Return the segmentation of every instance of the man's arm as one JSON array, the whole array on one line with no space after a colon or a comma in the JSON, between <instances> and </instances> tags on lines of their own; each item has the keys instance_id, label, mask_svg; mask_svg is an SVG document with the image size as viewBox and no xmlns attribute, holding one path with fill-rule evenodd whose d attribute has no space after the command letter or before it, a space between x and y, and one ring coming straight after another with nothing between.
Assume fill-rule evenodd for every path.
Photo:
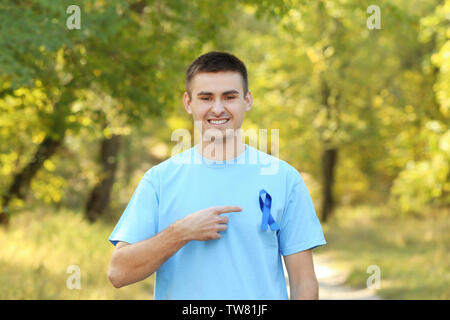
<instances>
[{"instance_id":1,"label":"man's arm","mask_svg":"<svg viewBox=\"0 0 450 320\"><path fill-rule=\"evenodd\" d=\"M312 250L308 249L294 254L284 256L285 265L288 272L290 291L290 300L318 300L319 296L319 288L317 279L314 270L312 254Z\"/></svg>"},{"instance_id":2,"label":"man's arm","mask_svg":"<svg viewBox=\"0 0 450 320\"><path fill-rule=\"evenodd\" d=\"M124 242L118 242L113 252L108 272L108 277L112 284L117 288L137 282L146 278L152 274L168 259L187 243L192 240L199 240L203 241L207 240L218 239L221 237L219 231L224 231L227 227L228 217L219 215L224 213L242 211L241 207L231 206L223 206L204 209L189 215L177 221L151 238L132 244Z\"/></svg>"}]
</instances>

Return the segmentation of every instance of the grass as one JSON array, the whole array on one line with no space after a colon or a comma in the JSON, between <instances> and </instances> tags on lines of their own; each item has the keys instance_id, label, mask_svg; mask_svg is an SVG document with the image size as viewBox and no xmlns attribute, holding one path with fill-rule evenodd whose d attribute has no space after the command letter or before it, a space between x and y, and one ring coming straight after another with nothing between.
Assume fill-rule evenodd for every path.
<instances>
[{"instance_id":1,"label":"grass","mask_svg":"<svg viewBox=\"0 0 450 320\"><path fill-rule=\"evenodd\" d=\"M41 212L26 212L13 217L8 230L0 229L0 242L2 243L0 251L0 299L151 299L153 295L153 277L132 285L118 289L114 288L110 283L107 277L107 270L113 247L107 239L115 224L100 222L90 224L83 219L81 214L63 210L52 214ZM66 285L68 278L72 280L74 273L67 273L68 267L72 265L79 266L81 288L70 290Z\"/></svg>"},{"instance_id":2,"label":"grass","mask_svg":"<svg viewBox=\"0 0 450 320\"><path fill-rule=\"evenodd\" d=\"M376 294L385 299L450 299L450 215L448 210L437 213L432 212L419 216L395 216L388 207L380 207L362 206L355 208L341 208L336 211L336 215L330 222L323 225L325 235L328 245L318 248L315 252L326 254L334 258L336 269L349 270L349 275L346 281L347 285L357 288L365 288L367 280L373 273L367 273L367 268L371 265L379 266L381 273L381 288L376 290Z\"/></svg>"}]
</instances>

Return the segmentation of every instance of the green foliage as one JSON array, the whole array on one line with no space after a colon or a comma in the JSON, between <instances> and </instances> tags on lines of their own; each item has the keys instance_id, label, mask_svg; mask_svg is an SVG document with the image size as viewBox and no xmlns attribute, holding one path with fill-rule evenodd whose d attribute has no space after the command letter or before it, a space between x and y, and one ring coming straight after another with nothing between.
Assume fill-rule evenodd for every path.
<instances>
[{"instance_id":1,"label":"green foliage","mask_svg":"<svg viewBox=\"0 0 450 320\"><path fill-rule=\"evenodd\" d=\"M450 117L450 58L449 54L450 50L450 28L449 24L450 6L450 1L446 0L441 4L435 7L434 12L427 16L421 19L421 30L419 37L422 42L427 45L434 44L434 50L425 62L425 66L429 72L433 72L432 65L438 68L437 82L434 88L436 97L440 104L440 112L448 118Z\"/></svg>"},{"instance_id":2,"label":"green foliage","mask_svg":"<svg viewBox=\"0 0 450 320\"><path fill-rule=\"evenodd\" d=\"M437 121L427 123L420 135L427 140L427 159L416 161L410 161L407 165L405 170L401 171L396 179L392 188L392 195L398 202L402 211L412 211L419 212L429 205L433 204L450 205L450 130L443 132L445 127Z\"/></svg>"},{"instance_id":3,"label":"green foliage","mask_svg":"<svg viewBox=\"0 0 450 320\"><path fill-rule=\"evenodd\" d=\"M407 162L405 169L399 173L392 187L392 198L398 201L400 208L404 211L413 211L417 212L424 209L428 205L437 205L446 206L450 205L450 132L448 124L450 120L450 75L449 71L450 61L450 31L448 17L450 10L450 1L445 1L444 3L435 7L434 11L420 20L420 30L418 37L423 44L428 46L432 45L432 51L423 57L423 68L424 78L430 75L436 79L430 91L434 91L435 100L439 105L433 104L434 109L431 115L437 120L421 120L422 126L414 131L415 140L423 145L423 153ZM426 118L426 114L421 114Z\"/></svg>"},{"instance_id":4,"label":"green foliage","mask_svg":"<svg viewBox=\"0 0 450 320\"><path fill-rule=\"evenodd\" d=\"M2 184L0 188L2 194L8 189L12 176L27 165L46 135L60 139L68 134L74 135L88 126L93 136L97 138L113 134L129 134L131 126L138 126L145 118L163 114L163 109L173 109L184 80L184 70L206 42L213 40L218 28L227 25L227 12L233 9L233 2L222 3L216 0L198 2L184 1L149 2L116 0L107 2L90 0L78 1L81 12L81 29L69 30L65 24L69 14L65 12L71 1L25 1L16 2L4 1L0 2L0 113L3 124L1 131L3 141L0 162L4 164ZM55 191L61 186L58 179L48 172L40 174L60 186L41 188L38 182L31 186L38 189L38 198L58 200L62 196ZM17 119L21 120L19 136L14 135ZM221 11L210 10L221 4ZM62 169L56 169L53 174L57 175Z\"/></svg>"}]
</instances>

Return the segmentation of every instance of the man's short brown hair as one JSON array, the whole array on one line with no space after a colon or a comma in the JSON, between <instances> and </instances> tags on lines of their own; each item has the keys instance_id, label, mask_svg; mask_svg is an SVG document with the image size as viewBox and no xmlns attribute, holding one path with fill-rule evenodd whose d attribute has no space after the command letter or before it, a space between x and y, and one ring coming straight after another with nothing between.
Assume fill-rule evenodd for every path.
<instances>
[{"instance_id":1,"label":"man's short brown hair","mask_svg":"<svg viewBox=\"0 0 450 320\"><path fill-rule=\"evenodd\" d=\"M248 79L247 70L245 64L239 59L235 56L229 53L223 52L212 51L207 53L200 56L195 60L192 63L188 68L186 72L186 90L189 95L189 98L191 98L191 90L190 85L192 80L196 74L206 72L214 72L231 71L238 72L242 76L243 84L243 91L245 96L248 90Z\"/></svg>"}]
</instances>

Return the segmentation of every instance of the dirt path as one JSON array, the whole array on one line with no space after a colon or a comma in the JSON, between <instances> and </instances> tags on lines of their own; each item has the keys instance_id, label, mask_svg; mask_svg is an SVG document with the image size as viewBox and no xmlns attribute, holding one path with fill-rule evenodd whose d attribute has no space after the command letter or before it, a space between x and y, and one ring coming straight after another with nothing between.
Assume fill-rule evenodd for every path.
<instances>
[{"instance_id":1,"label":"dirt path","mask_svg":"<svg viewBox=\"0 0 450 320\"><path fill-rule=\"evenodd\" d=\"M319 282L319 300L380 300L381 298L372 290L367 288L361 289L354 289L343 285L348 273L341 272L332 267L330 263L330 259L324 255L313 254L315 274ZM286 269L284 274L287 274ZM286 281L288 285L288 280L286 280Z\"/></svg>"}]
</instances>

